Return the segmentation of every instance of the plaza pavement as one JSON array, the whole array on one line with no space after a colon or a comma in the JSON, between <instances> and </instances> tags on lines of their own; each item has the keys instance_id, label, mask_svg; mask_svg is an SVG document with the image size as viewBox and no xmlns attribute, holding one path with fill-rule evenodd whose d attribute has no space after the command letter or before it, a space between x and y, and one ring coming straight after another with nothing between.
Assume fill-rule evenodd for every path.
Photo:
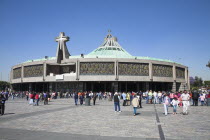
<instances>
[{"instance_id":1,"label":"plaza pavement","mask_svg":"<svg viewBox=\"0 0 210 140\"><path fill-rule=\"evenodd\" d=\"M121 107L122 112L114 112L113 102L107 100L97 101L95 106L74 105L74 101L71 97L70 99L62 99L52 100L47 106L40 102L40 106L29 106L27 101L22 99L15 99L14 101L10 100L6 102L5 116L0 116L0 140L74 140L150 140L156 140L160 139L175 140L210 140L210 107L204 106L190 107L190 115L184 115L180 114L182 108L178 108L178 114L173 116L171 106L169 110L170 115L166 116L163 113L163 105L159 104L154 105L150 105L143 103L143 107L136 112L141 113L136 116L133 116L133 111L131 106Z\"/></svg>"}]
</instances>

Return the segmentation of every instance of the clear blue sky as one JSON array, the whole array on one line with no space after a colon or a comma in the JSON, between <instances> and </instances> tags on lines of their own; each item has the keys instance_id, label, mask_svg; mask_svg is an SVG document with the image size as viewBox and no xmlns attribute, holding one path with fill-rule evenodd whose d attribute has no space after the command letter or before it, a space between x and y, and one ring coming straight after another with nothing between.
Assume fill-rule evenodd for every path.
<instances>
[{"instance_id":1,"label":"clear blue sky","mask_svg":"<svg viewBox=\"0 0 210 140\"><path fill-rule=\"evenodd\" d=\"M121 46L134 56L146 56L158 58L167 59L181 63L189 67L190 72L190 76L197 76L201 77L205 80L210 80L210 69L205 66L210 59L210 0L0 0L0 71L2 74L2 80L8 80L8 75L12 66L28 60L42 58L45 56L55 56L57 44L54 40L59 34L59 32L64 32L71 38L67 45L71 55L78 55L82 53L87 54L100 45L103 41L108 29L112 29L112 35L117 36Z\"/></svg>"}]
</instances>

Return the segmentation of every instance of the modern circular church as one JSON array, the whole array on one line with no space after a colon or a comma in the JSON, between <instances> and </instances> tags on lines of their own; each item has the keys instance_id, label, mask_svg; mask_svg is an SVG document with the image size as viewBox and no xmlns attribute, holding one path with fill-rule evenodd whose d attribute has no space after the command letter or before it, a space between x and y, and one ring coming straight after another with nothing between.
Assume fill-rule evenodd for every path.
<instances>
[{"instance_id":1,"label":"modern circular church","mask_svg":"<svg viewBox=\"0 0 210 140\"><path fill-rule=\"evenodd\" d=\"M47 57L40 59L30 60L12 67L10 76L13 90L20 91L35 91L39 92L44 91L58 91L62 92L81 91L94 91L111 92L118 91L120 92L153 90L158 91L172 91L189 90L189 74L188 67L169 60L159 59L154 58L133 56L120 46L117 38L112 36L109 32L101 46L100 46L87 55L82 54L77 56L71 56L67 48L66 43L70 39L62 31L56 39L58 43L56 57Z\"/></svg>"}]
</instances>

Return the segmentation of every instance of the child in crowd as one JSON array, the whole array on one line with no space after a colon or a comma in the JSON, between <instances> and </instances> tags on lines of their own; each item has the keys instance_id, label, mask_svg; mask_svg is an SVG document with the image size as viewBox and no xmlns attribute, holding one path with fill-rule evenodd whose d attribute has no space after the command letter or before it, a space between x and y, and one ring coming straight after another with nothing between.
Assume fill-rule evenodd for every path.
<instances>
[{"instance_id":1,"label":"child in crowd","mask_svg":"<svg viewBox=\"0 0 210 140\"><path fill-rule=\"evenodd\" d=\"M201 102L201 106L205 105L204 104L205 96L204 94L200 94L202 95L199 97Z\"/></svg>"},{"instance_id":2,"label":"child in crowd","mask_svg":"<svg viewBox=\"0 0 210 140\"><path fill-rule=\"evenodd\" d=\"M179 103L179 101L176 97L172 100L171 104L173 105L173 115L177 114L176 111L177 111L177 107Z\"/></svg>"}]
</instances>

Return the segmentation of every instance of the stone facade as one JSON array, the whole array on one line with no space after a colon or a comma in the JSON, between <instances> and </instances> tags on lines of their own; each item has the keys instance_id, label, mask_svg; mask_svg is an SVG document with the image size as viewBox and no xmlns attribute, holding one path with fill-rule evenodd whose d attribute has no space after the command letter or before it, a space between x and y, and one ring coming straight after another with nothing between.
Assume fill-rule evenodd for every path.
<instances>
[{"instance_id":1,"label":"stone facade","mask_svg":"<svg viewBox=\"0 0 210 140\"><path fill-rule=\"evenodd\" d=\"M25 66L24 69L24 77L38 77L43 76L43 65L42 64L40 65L35 65Z\"/></svg>"},{"instance_id":2,"label":"stone facade","mask_svg":"<svg viewBox=\"0 0 210 140\"><path fill-rule=\"evenodd\" d=\"M177 78L181 78L184 79L185 77L185 69L183 68L177 67L176 70L176 76Z\"/></svg>"},{"instance_id":3,"label":"stone facade","mask_svg":"<svg viewBox=\"0 0 210 140\"><path fill-rule=\"evenodd\" d=\"M80 75L114 75L114 63L104 62L84 62L80 63Z\"/></svg>"},{"instance_id":4,"label":"stone facade","mask_svg":"<svg viewBox=\"0 0 210 140\"><path fill-rule=\"evenodd\" d=\"M164 77L173 77L173 73L172 66L160 65L154 64L153 67L153 76Z\"/></svg>"},{"instance_id":5,"label":"stone facade","mask_svg":"<svg viewBox=\"0 0 210 140\"><path fill-rule=\"evenodd\" d=\"M186 70L188 74L188 68L182 65L173 63L150 60L126 59L117 59L103 58L87 59L82 58L78 59L70 59L64 63L68 66L54 65L56 60L47 60L43 62L31 62L22 64L24 74L20 78L21 65L14 66L12 71L13 77L11 80L12 84L17 84L23 82L27 83L30 82L59 82L58 86L60 82L75 82L81 82L81 84L76 86L78 89L80 86L80 89L84 88L84 82L97 82L101 81L106 82L113 82L114 90L119 88L116 83L127 81L128 82L154 82L152 83L160 82L164 82L171 83L170 87L172 87L171 91L172 90L185 90L189 89L188 80L184 78ZM66 73L70 73L70 69L67 63L71 64L71 67L75 67L75 75L71 74L67 75ZM59 75L63 73L64 77L62 80L57 80L55 75ZM48 75L53 72L53 76ZM67 85L71 88L71 83ZM144 89L150 89L149 88L144 87ZM46 67L43 66L45 62ZM176 66L176 69L172 68ZM59 85L57 89L60 89ZM151 67L148 66L151 64ZM17 77L20 77L18 80ZM75 87L73 84L72 87ZM17 72L19 75L17 76ZM46 73L46 75L42 74Z\"/></svg>"},{"instance_id":6,"label":"stone facade","mask_svg":"<svg viewBox=\"0 0 210 140\"><path fill-rule=\"evenodd\" d=\"M128 75L132 76L130 75L137 76L149 76L149 64L139 63L119 63L118 65L118 69L119 75Z\"/></svg>"},{"instance_id":7,"label":"stone facade","mask_svg":"<svg viewBox=\"0 0 210 140\"><path fill-rule=\"evenodd\" d=\"M13 79L16 79L21 78L21 67L17 68L16 67L13 71Z\"/></svg>"}]
</instances>

